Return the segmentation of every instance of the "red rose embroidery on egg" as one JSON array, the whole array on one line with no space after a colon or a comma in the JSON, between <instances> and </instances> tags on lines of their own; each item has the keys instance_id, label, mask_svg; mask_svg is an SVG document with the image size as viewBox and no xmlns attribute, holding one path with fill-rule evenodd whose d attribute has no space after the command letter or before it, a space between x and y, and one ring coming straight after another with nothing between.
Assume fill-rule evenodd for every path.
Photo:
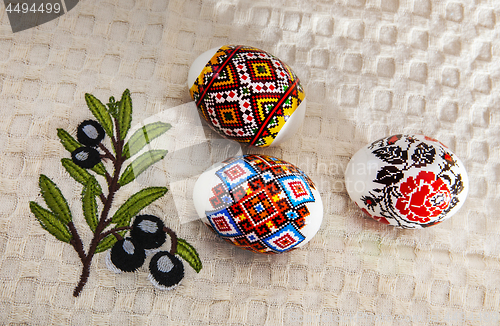
<instances>
[{"instance_id":1,"label":"red rose embroidery on egg","mask_svg":"<svg viewBox=\"0 0 500 326\"><path fill-rule=\"evenodd\" d=\"M403 196L399 198L396 203L396 208L410 221L425 223L430 222L432 218L437 216L443 212L448 206L451 200L451 194L447 185L432 172L420 171L416 178L410 177L400 185L400 191Z\"/></svg>"}]
</instances>

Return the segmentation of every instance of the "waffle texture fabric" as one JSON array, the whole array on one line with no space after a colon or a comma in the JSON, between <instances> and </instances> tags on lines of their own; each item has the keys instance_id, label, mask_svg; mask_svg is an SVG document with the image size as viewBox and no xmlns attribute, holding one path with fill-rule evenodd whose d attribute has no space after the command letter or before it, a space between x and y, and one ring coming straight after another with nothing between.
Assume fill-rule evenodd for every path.
<instances>
[{"instance_id":1,"label":"waffle texture fabric","mask_svg":"<svg viewBox=\"0 0 500 326\"><path fill-rule=\"evenodd\" d=\"M286 1L214 0L84 0L66 14L41 26L13 34L3 5L0 12L0 324L59 325L459 325L500 325L500 218L497 207L500 200L500 2L493 0L299 0ZM156 214L198 249L205 268L198 274L188 269L181 285L173 291L159 291L149 284L146 267L132 274L112 274L105 266L105 254L98 254L92 265L89 281L78 298L71 297L81 271L81 263L72 247L55 239L42 229L29 210L29 200L39 201L38 175L47 174L59 185L74 212L81 212L80 189L60 165L60 159L69 156L57 139L56 128L63 128L74 135L79 122L92 117L84 102L85 92L104 100L130 89L134 103L134 121L142 121L162 109L190 102L187 80L190 65L203 51L226 44L251 45L276 55L293 69L304 85L308 105L304 124L293 139L275 148L245 149L248 153L272 155L295 164L310 176L321 192L325 208L324 223L315 238L303 248L283 255L267 256L244 251L223 242L199 221L180 224L172 197L166 195L148 208L147 214ZM439 225L424 230L398 230L365 217L347 195L342 174L350 158L358 149L374 140L397 133L424 134L442 141L465 163L470 179L470 195L459 213ZM73 216L78 229L87 230L82 214ZM143 183L155 185L158 180L145 173ZM92 234L83 232L84 244L89 242ZM204 160L193 151L192 160Z\"/></svg>"}]
</instances>

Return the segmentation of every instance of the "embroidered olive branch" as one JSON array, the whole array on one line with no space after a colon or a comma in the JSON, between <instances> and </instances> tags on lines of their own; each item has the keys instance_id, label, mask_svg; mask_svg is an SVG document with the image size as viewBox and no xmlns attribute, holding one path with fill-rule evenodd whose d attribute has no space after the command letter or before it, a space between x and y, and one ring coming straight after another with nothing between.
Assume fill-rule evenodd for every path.
<instances>
[{"instance_id":1,"label":"embroidered olive branch","mask_svg":"<svg viewBox=\"0 0 500 326\"><path fill-rule=\"evenodd\" d=\"M106 149L105 151L113 162L114 168L114 172L112 177L107 176L108 184L108 195L103 203L104 205L99 221L94 232L94 237L91 242L87 255L84 253L78 253L83 263L83 268L79 283L78 284L74 291L74 297L78 296L86 283L90 272L90 267L92 259L100 242L105 239L101 239L101 234L104 230L112 221L108 216L113 200L115 194L121 187L118 181L122 166L126 158L122 154L123 142L120 138L120 131L117 120L115 117L116 137L112 134L111 138L116 154L116 158ZM75 242L82 242L76 233ZM105 148L105 146L101 143L99 148ZM117 232L112 228L111 233ZM82 248L83 247L78 244L78 248ZM75 250L77 248L74 244ZM116 236L115 239L119 240Z\"/></svg>"},{"instance_id":2,"label":"embroidered olive branch","mask_svg":"<svg viewBox=\"0 0 500 326\"><path fill-rule=\"evenodd\" d=\"M171 128L170 124L157 122L146 125L137 131L124 143L132 122L132 103L129 90L125 90L120 101L116 102L112 96L107 106L90 94L86 94L85 99L88 107L98 121L86 120L79 126L76 140L65 130L59 128L57 134L63 146L71 153L72 159L64 158L60 162L72 178L83 186L81 199L84 218L94 235L86 252L81 238L72 220L72 215L67 202L57 185L45 175L40 175L39 184L42 196L49 209L44 208L35 202L30 202L30 208L42 227L59 240L69 243L77 253L83 266L79 282L72 295L78 296L88 280L92 260L95 254L110 249L119 241L124 241L123 237L131 228L131 219L142 210L167 192L166 187L150 187L139 191L126 200L110 218L110 213L116 192L122 187L133 181L140 174L152 165L165 157L166 150L151 150L143 153L137 157L121 172L125 162L138 154L148 144ZM172 251L182 257L198 272L201 268L201 263L195 249L182 239L178 239L173 231L165 227L161 231L169 234L172 242ZM107 186L106 196L95 176L87 171L92 171L105 179ZM101 159L109 160L114 171L109 174ZM109 136L112 147L112 152L102 142L106 134ZM97 197L103 206L99 216L98 210Z\"/></svg>"}]
</instances>

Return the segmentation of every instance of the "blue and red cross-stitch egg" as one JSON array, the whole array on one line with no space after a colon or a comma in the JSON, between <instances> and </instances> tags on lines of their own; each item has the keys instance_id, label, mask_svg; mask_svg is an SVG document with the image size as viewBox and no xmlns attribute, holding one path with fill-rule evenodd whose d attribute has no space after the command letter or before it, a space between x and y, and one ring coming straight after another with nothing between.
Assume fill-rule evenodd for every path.
<instances>
[{"instance_id":1,"label":"blue and red cross-stitch egg","mask_svg":"<svg viewBox=\"0 0 500 326\"><path fill-rule=\"evenodd\" d=\"M188 77L188 84L191 96L203 117L212 128L221 135L244 144L261 147L278 144L293 135L300 126L304 118L306 105L304 92L299 80L289 66L271 54L253 47L237 45L228 45L205 52L196 59L190 69Z\"/></svg>"},{"instance_id":2,"label":"blue and red cross-stitch egg","mask_svg":"<svg viewBox=\"0 0 500 326\"><path fill-rule=\"evenodd\" d=\"M302 246L312 239L319 229L323 218L323 207L320 194L309 177L293 165L273 157L262 155L245 155L228 159L215 165L201 175L196 182L193 195L196 210L202 221L220 237L233 245L256 252L269 254L285 252Z\"/></svg>"},{"instance_id":3,"label":"blue and red cross-stitch egg","mask_svg":"<svg viewBox=\"0 0 500 326\"><path fill-rule=\"evenodd\" d=\"M467 196L468 190L468 177L463 163L444 145L438 141L429 137L420 135L394 135L376 141L360 149L351 159L346 169L345 178L346 188L351 198L363 211L374 219L385 224L403 228L421 228L435 225L455 214L463 204Z\"/></svg>"}]
</instances>

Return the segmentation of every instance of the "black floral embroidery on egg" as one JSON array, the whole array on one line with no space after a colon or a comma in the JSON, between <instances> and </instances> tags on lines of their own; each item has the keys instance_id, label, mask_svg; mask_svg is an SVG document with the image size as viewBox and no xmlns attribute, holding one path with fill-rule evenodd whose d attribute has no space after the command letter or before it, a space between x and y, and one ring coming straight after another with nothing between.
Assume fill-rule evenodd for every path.
<instances>
[{"instance_id":1,"label":"black floral embroidery on egg","mask_svg":"<svg viewBox=\"0 0 500 326\"><path fill-rule=\"evenodd\" d=\"M368 147L369 150L371 150L378 147L379 148L387 146L394 145L395 143L403 138L404 138L406 141L409 137L402 134L399 134L379 139L371 143Z\"/></svg>"},{"instance_id":2,"label":"black floral embroidery on egg","mask_svg":"<svg viewBox=\"0 0 500 326\"><path fill-rule=\"evenodd\" d=\"M387 139L387 143L388 145L392 145L394 144L404 136L401 134L399 134L397 135L392 136Z\"/></svg>"},{"instance_id":3,"label":"black floral embroidery on egg","mask_svg":"<svg viewBox=\"0 0 500 326\"><path fill-rule=\"evenodd\" d=\"M411 157L413 161L413 166L418 167L423 167L434 162L435 157L436 153L434 146L430 145L427 144L422 142L422 143L418 144Z\"/></svg>"},{"instance_id":4,"label":"black floral embroidery on egg","mask_svg":"<svg viewBox=\"0 0 500 326\"><path fill-rule=\"evenodd\" d=\"M382 191L382 195L379 200L379 206L381 211L380 215L384 217L389 220L396 222L397 226L401 226L401 220L398 213L394 210L394 204L392 198L397 198L401 195L395 186L385 186Z\"/></svg>"},{"instance_id":5,"label":"black floral embroidery on egg","mask_svg":"<svg viewBox=\"0 0 500 326\"><path fill-rule=\"evenodd\" d=\"M382 147L384 144L386 138L381 138L383 139L379 139L371 143L368 147L369 150L371 150L376 147Z\"/></svg>"},{"instance_id":6,"label":"black floral embroidery on egg","mask_svg":"<svg viewBox=\"0 0 500 326\"><path fill-rule=\"evenodd\" d=\"M406 138L406 142L407 140L409 144L412 144L416 142L416 139L415 138L411 136L407 136Z\"/></svg>"},{"instance_id":7,"label":"black floral embroidery on egg","mask_svg":"<svg viewBox=\"0 0 500 326\"><path fill-rule=\"evenodd\" d=\"M377 178L373 181L377 183L383 184L387 186L394 184L398 182L404 177L404 173L396 167L394 166L386 166L379 170L377 174Z\"/></svg>"},{"instance_id":8,"label":"black floral embroidery on egg","mask_svg":"<svg viewBox=\"0 0 500 326\"><path fill-rule=\"evenodd\" d=\"M450 191L453 195L457 195L461 193L462 192L464 188L464 184L462 180L462 176L460 174L458 175L453 174L455 175L455 182L451 185L450 190Z\"/></svg>"},{"instance_id":9,"label":"black floral embroidery on egg","mask_svg":"<svg viewBox=\"0 0 500 326\"><path fill-rule=\"evenodd\" d=\"M446 169L447 167L448 169L456 165L457 162L450 153L446 152L443 152L441 156L444 160L446 165Z\"/></svg>"},{"instance_id":10,"label":"black floral embroidery on egg","mask_svg":"<svg viewBox=\"0 0 500 326\"><path fill-rule=\"evenodd\" d=\"M456 197L452 197L450 202L447 208L444 210L443 211L440 216L445 216L459 203L459 199ZM437 219L440 220L441 218Z\"/></svg>"},{"instance_id":11,"label":"black floral embroidery on egg","mask_svg":"<svg viewBox=\"0 0 500 326\"><path fill-rule=\"evenodd\" d=\"M369 196L363 196L361 199L366 207L372 210L377 206L380 201L380 198Z\"/></svg>"},{"instance_id":12,"label":"black floral embroidery on egg","mask_svg":"<svg viewBox=\"0 0 500 326\"><path fill-rule=\"evenodd\" d=\"M402 150L401 147L397 146L390 146L386 147L382 147L378 149L373 151L373 154L380 159L387 163L394 164L401 164L405 163L408 159L408 153L406 150Z\"/></svg>"},{"instance_id":13,"label":"black floral embroidery on egg","mask_svg":"<svg viewBox=\"0 0 500 326\"><path fill-rule=\"evenodd\" d=\"M456 195L460 194L463 190L464 190L465 186L462 179L462 175L459 173L457 174L452 168L454 167L447 164L442 164L445 166L441 166L441 171L438 175L439 179L440 178L447 183L451 194Z\"/></svg>"}]
</instances>

